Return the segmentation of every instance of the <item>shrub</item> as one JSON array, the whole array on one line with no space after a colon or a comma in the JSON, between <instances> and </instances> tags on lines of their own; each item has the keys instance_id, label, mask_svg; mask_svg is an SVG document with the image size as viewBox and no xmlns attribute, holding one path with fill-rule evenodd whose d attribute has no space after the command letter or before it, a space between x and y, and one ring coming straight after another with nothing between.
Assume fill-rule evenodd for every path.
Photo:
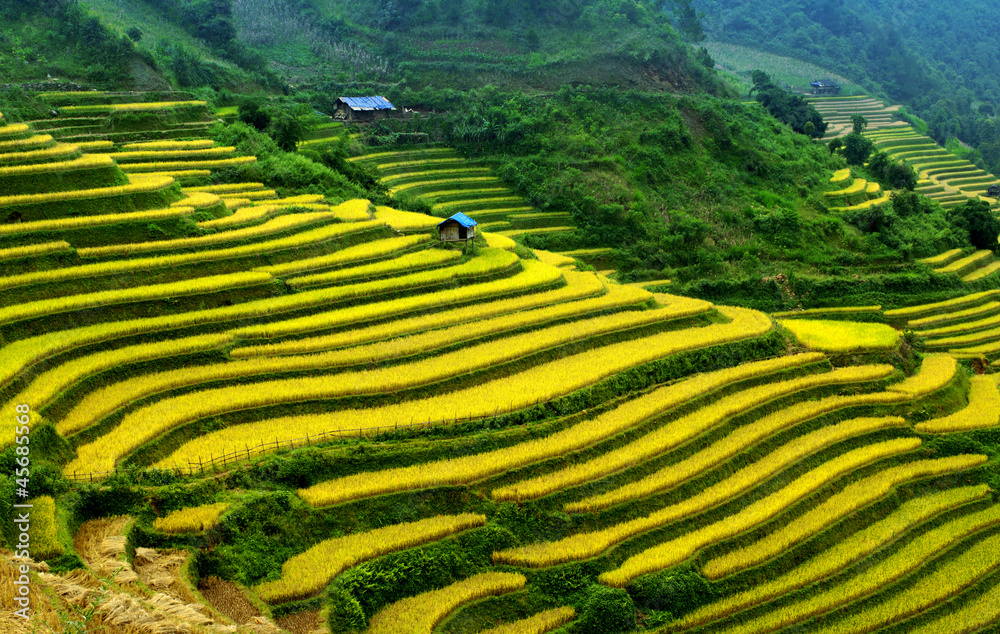
<instances>
[{"instance_id":1,"label":"shrub","mask_svg":"<svg viewBox=\"0 0 1000 634\"><path fill-rule=\"evenodd\" d=\"M636 616L633 601L629 594L623 589L596 586L584 606L581 617L575 630L585 634L616 634L622 632L630 632L636 628Z\"/></svg>"}]
</instances>

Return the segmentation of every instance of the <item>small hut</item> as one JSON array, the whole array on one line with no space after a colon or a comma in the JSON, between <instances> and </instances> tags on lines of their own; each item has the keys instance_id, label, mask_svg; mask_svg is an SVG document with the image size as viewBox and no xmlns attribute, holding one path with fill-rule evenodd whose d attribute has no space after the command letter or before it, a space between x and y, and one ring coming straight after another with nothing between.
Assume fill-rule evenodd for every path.
<instances>
[{"instance_id":1,"label":"small hut","mask_svg":"<svg viewBox=\"0 0 1000 634\"><path fill-rule=\"evenodd\" d=\"M833 81L828 79L822 79L812 82L810 85L812 89L812 93L816 95L834 95L839 93L841 89L840 85Z\"/></svg>"},{"instance_id":2,"label":"small hut","mask_svg":"<svg viewBox=\"0 0 1000 634\"><path fill-rule=\"evenodd\" d=\"M996 198L1000 199L1000 184L993 184L988 187L986 195L988 197Z\"/></svg>"},{"instance_id":3,"label":"small hut","mask_svg":"<svg viewBox=\"0 0 1000 634\"><path fill-rule=\"evenodd\" d=\"M339 97L335 103L336 111L336 117L351 121L371 121L385 117L397 109L385 98L381 96L368 96L366 97Z\"/></svg>"},{"instance_id":4,"label":"small hut","mask_svg":"<svg viewBox=\"0 0 1000 634\"><path fill-rule=\"evenodd\" d=\"M458 242L465 241L467 245L469 241L474 239L476 230L477 222L463 213L459 212L442 222L438 224L439 235L442 242Z\"/></svg>"}]
</instances>

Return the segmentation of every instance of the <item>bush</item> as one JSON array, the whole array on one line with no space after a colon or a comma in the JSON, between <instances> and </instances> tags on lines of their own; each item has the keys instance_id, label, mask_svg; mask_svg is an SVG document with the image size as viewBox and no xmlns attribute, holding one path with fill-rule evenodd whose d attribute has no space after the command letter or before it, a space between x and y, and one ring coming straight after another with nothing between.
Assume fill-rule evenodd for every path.
<instances>
[{"instance_id":1,"label":"bush","mask_svg":"<svg viewBox=\"0 0 1000 634\"><path fill-rule=\"evenodd\" d=\"M329 612L328 621L331 632L337 632L350 633L363 631L367 624L365 614L356 598L338 583L335 583L329 587L327 604Z\"/></svg>"},{"instance_id":2,"label":"bush","mask_svg":"<svg viewBox=\"0 0 1000 634\"><path fill-rule=\"evenodd\" d=\"M717 596L708 582L690 566L640 577L629 589L638 607L645 610L667 611L677 618L709 602Z\"/></svg>"},{"instance_id":3,"label":"bush","mask_svg":"<svg viewBox=\"0 0 1000 634\"><path fill-rule=\"evenodd\" d=\"M624 589L596 586L585 604L579 621L575 630L587 634L612 634L631 631L636 628L636 617L634 604L629 594Z\"/></svg>"}]
</instances>

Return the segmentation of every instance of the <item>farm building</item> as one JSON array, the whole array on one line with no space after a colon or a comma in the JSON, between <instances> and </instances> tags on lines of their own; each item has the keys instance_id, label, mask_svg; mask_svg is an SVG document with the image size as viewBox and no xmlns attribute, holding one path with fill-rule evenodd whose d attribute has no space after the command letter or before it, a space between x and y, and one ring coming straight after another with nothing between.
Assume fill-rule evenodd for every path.
<instances>
[{"instance_id":1,"label":"farm building","mask_svg":"<svg viewBox=\"0 0 1000 634\"><path fill-rule=\"evenodd\" d=\"M838 94L841 89L840 85L833 81L828 79L820 79L822 80L817 80L811 83L812 93L818 95L823 95Z\"/></svg>"},{"instance_id":2,"label":"farm building","mask_svg":"<svg viewBox=\"0 0 1000 634\"><path fill-rule=\"evenodd\" d=\"M437 225L441 241L446 242L451 242L468 241L475 238L475 229L477 222L463 213L459 212Z\"/></svg>"},{"instance_id":3,"label":"farm building","mask_svg":"<svg viewBox=\"0 0 1000 634\"><path fill-rule=\"evenodd\" d=\"M336 117L351 121L371 121L385 117L396 110L392 103L382 96L370 96L366 97L339 97L336 102Z\"/></svg>"},{"instance_id":4,"label":"farm building","mask_svg":"<svg viewBox=\"0 0 1000 634\"><path fill-rule=\"evenodd\" d=\"M994 184L989 186L987 190L986 196L994 198L1000 198L1000 185Z\"/></svg>"}]
</instances>

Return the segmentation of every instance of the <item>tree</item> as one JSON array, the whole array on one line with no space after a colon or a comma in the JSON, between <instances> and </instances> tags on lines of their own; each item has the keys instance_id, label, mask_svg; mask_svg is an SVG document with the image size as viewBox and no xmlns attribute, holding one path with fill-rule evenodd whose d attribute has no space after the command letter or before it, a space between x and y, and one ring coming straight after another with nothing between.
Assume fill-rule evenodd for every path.
<instances>
[{"instance_id":1,"label":"tree","mask_svg":"<svg viewBox=\"0 0 1000 634\"><path fill-rule=\"evenodd\" d=\"M867 139L858 133L851 133L844 138L843 154L848 164L855 165L863 165L874 149L874 145L871 140Z\"/></svg>"},{"instance_id":2,"label":"tree","mask_svg":"<svg viewBox=\"0 0 1000 634\"><path fill-rule=\"evenodd\" d=\"M143 31L137 27L133 26L127 30L126 35L134 42L139 43L143 36Z\"/></svg>"},{"instance_id":3,"label":"tree","mask_svg":"<svg viewBox=\"0 0 1000 634\"><path fill-rule=\"evenodd\" d=\"M853 133L858 135L862 134L867 127L868 124L866 119L863 115L859 114L855 114L851 116L852 125L853 129Z\"/></svg>"},{"instance_id":4,"label":"tree","mask_svg":"<svg viewBox=\"0 0 1000 634\"><path fill-rule=\"evenodd\" d=\"M968 231L969 239L972 245L979 249L997 250L1000 236L1000 220L991 212L989 203L977 200L970 200L963 205L953 210L952 215L954 223L958 226Z\"/></svg>"},{"instance_id":5,"label":"tree","mask_svg":"<svg viewBox=\"0 0 1000 634\"><path fill-rule=\"evenodd\" d=\"M295 151L298 143L304 138L305 130L300 120L294 114L283 111L272 119L269 133L279 147L286 152L291 152Z\"/></svg>"}]
</instances>

